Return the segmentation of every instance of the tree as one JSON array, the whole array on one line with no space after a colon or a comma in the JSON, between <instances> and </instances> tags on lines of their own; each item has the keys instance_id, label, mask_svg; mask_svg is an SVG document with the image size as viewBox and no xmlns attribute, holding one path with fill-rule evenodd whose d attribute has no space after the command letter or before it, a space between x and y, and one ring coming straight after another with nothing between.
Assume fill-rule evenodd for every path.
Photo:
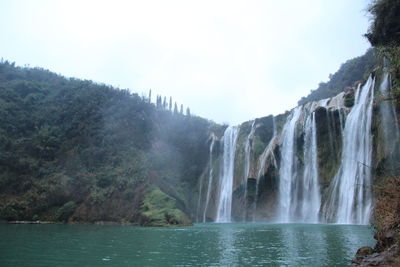
<instances>
[{"instance_id":1,"label":"tree","mask_svg":"<svg viewBox=\"0 0 400 267\"><path fill-rule=\"evenodd\" d=\"M148 103L151 103L151 93L152 93L150 88L149 92Z\"/></svg>"},{"instance_id":2,"label":"tree","mask_svg":"<svg viewBox=\"0 0 400 267\"><path fill-rule=\"evenodd\" d=\"M181 104L180 109L180 114L183 115L183 109L184 111L183 107L183 104Z\"/></svg>"},{"instance_id":3,"label":"tree","mask_svg":"<svg viewBox=\"0 0 400 267\"><path fill-rule=\"evenodd\" d=\"M368 10L372 15L373 19L367 34L365 35L372 45L376 47L378 57L380 58L387 59L389 69L388 70L391 76L393 88L400 88L400 0L373 0ZM400 101L397 97L395 101ZM397 91L398 89L393 90Z\"/></svg>"},{"instance_id":4,"label":"tree","mask_svg":"<svg viewBox=\"0 0 400 267\"><path fill-rule=\"evenodd\" d=\"M173 112L172 111L172 98L170 95L169 104L169 111Z\"/></svg>"},{"instance_id":5,"label":"tree","mask_svg":"<svg viewBox=\"0 0 400 267\"><path fill-rule=\"evenodd\" d=\"M189 107L187 107L186 112L186 116L190 117L191 116Z\"/></svg>"},{"instance_id":6,"label":"tree","mask_svg":"<svg viewBox=\"0 0 400 267\"><path fill-rule=\"evenodd\" d=\"M381 45L385 46L400 45L400 1L396 0L373 0L368 10L372 15L372 19L373 19L367 34L365 35L373 46L377 46Z\"/></svg>"},{"instance_id":7,"label":"tree","mask_svg":"<svg viewBox=\"0 0 400 267\"><path fill-rule=\"evenodd\" d=\"M166 110L167 108L167 103L166 98L164 95L163 104L163 109Z\"/></svg>"},{"instance_id":8,"label":"tree","mask_svg":"<svg viewBox=\"0 0 400 267\"><path fill-rule=\"evenodd\" d=\"M157 95L156 107L159 108L161 108L162 105L161 100L161 96Z\"/></svg>"},{"instance_id":9,"label":"tree","mask_svg":"<svg viewBox=\"0 0 400 267\"><path fill-rule=\"evenodd\" d=\"M208 163L208 146L206 142L210 125L209 121L196 117L173 116L163 110L162 97L156 94L155 104L150 104L145 93L142 97L127 90L122 90L85 80L68 79L43 69L15 67L13 63L0 61L0 220L40 220L51 218L62 221L69 221L77 206L89 207L95 204L98 209L89 215L83 213L74 218L80 221L99 220L105 216L113 220L127 219L140 211L135 208L133 210L122 208L132 202L133 196L138 196L137 201L141 201L141 195L146 195L145 188L153 183L148 179L150 175L157 180L164 179L163 190L179 192L179 202L190 210L193 189L198 183L198 179ZM108 203L123 203L109 215ZM154 144L161 144L160 149L152 149ZM175 111L178 115L178 107L175 102Z\"/></svg>"},{"instance_id":10,"label":"tree","mask_svg":"<svg viewBox=\"0 0 400 267\"><path fill-rule=\"evenodd\" d=\"M174 110L174 114L178 114L178 109L177 104L175 101Z\"/></svg>"},{"instance_id":11,"label":"tree","mask_svg":"<svg viewBox=\"0 0 400 267\"><path fill-rule=\"evenodd\" d=\"M310 94L298 101L298 105L302 105L308 102L321 100L322 99L332 97L343 91L347 87L352 86L356 81L363 80L365 75L369 75L376 65L375 49L369 49L364 55L349 60L342 64L338 71L333 74L329 76L330 78L328 82L322 82L318 84L318 88L314 90L311 90Z\"/></svg>"}]
</instances>

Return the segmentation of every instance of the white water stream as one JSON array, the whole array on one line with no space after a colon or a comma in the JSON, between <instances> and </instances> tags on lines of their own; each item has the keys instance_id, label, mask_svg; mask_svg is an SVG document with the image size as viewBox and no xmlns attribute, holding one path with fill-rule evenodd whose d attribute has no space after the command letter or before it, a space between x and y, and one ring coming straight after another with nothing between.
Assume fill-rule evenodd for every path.
<instances>
[{"instance_id":1,"label":"white water stream","mask_svg":"<svg viewBox=\"0 0 400 267\"><path fill-rule=\"evenodd\" d=\"M220 190L217 208L216 222L231 222L232 198L233 188L234 168L234 164L236 147L236 143L239 131L239 127L234 126L230 126L225 130L224 135L222 139L223 147L223 157L220 176Z\"/></svg>"}]
</instances>

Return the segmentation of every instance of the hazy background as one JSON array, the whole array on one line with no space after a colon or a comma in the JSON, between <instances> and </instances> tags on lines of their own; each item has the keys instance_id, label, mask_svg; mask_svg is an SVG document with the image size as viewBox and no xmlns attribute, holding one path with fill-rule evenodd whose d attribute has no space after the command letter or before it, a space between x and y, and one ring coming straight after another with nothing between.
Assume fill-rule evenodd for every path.
<instances>
[{"instance_id":1,"label":"hazy background","mask_svg":"<svg viewBox=\"0 0 400 267\"><path fill-rule=\"evenodd\" d=\"M153 102L156 94L160 94L191 108L192 113L220 122L235 124L257 117L281 113L294 107L299 99L317 87L320 81L327 81L329 73L334 73L346 60L363 54L370 45L362 36L367 30L368 22L365 9L369 1L359 0L283 0L277 1L249 0L239 1L229 0L197 1L183 0L99 1L69 0L65 1L47 0L28 1L0 0L0 56L17 64L43 67L69 77L90 79L122 88L128 88L137 93L147 95L150 88L153 92Z\"/></svg>"}]
</instances>

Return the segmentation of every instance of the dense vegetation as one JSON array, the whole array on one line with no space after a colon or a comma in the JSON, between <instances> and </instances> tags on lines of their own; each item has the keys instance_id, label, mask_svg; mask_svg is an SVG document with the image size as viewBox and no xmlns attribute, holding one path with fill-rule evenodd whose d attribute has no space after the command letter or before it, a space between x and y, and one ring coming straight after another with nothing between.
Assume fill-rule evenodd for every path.
<instances>
[{"instance_id":1,"label":"dense vegetation","mask_svg":"<svg viewBox=\"0 0 400 267\"><path fill-rule=\"evenodd\" d=\"M174 199L168 207L176 214L175 207L189 214L193 194L189 191L197 182L207 160L208 150L206 142L211 127L218 127L211 122L198 117L171 112L164 107L151 104L148 100L126 90L122 90L85 80L67 79L43 69L17 67L12 63L1 61L0 66L0 219L11 220L52 220L97 221L102 220L139 222L141 218L140 207L146 197L146 193L151 194L148 184L156 184L163 193Z\"/></svg>"},{"instance_id":2,"label":"dense vegetation","mask_svg":"<svg viewBox=\"0 0 400 267\"><path fill-rule=\"evenodd\" d=\"M369 74L373 69L375 67L376 63L375 53L373 49L369 49L364 55L349 60L342 64L338 71L329 77L330 78L328 82L322 82L319 84L317 89L311 91L311 93L307 96L302 98L298 101L298 105L302 105L308 102L321 100L322 99L333 97L343 91L348 87L353 86L355 82L365 79L365 76Z\"/></svg>"},{"instance_id":3,"label":"dense vegetation","mask_svg":"<svg viewBox=\"0 0 400 267\"><path fill-rule=\"evenodd\" d=\"M400 50L399 46L400 42L400 1L396 0L373 0L368 8L368 10L372 16L372 20L369 30L365 35L374 48L370 49L363 55L349 60L342 65L336 73L330 76L328 82L321 82L316 90L312 90L308 96L302 98L298 103L300 105L313 101L335 96L347 88L353 86L355 82L366 79L365 78L378 64L379 59L384 57L391 60L391 70L392 76L395 80L395 85L399 84L398 77L400 77Z\"/></svg>"},{"instance_id":4,"label":"dense vegetation","mask_svg":"<svg viewBox=\"0 0 400 267\"><path fill-rule=\"evenodd\" d=\"M374 0L368 9L372 16L373 21L370 26L369 32L365 35L373 46L395 46L400 44L400 2L397 0Z\"/></svg>"}]
</instances>

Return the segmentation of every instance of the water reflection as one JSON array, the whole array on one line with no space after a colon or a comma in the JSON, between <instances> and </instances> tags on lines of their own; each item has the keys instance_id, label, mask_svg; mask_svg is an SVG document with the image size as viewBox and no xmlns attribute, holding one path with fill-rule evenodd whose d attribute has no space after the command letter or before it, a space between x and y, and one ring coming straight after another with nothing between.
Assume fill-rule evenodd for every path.
<instances>
[{"instance_id":1,"label":"water reflection","mask_svg":"<svg viewBox=\"0 0 400 267\"><path fill-rule=\"evenodd\" d=\"M98 266L102 265L113 266L320 266L326 264L330 266L345 266L353 256L359 246L374 245L372 229L364 226L338 225L276 224L236 224L232 223L222 224L206 223L184 228L155 228L123 227L117 226L109 227L72 225L43 225L33 226L23 225L16 227L8 225L0 225L0 261L3 266L27 266L31 265L44 266Z\"/></svg>"},{"instance_id":2,"label":"water reflection","mask_svg":"<svg viewBox=\"0 0 400 267\"><path fill-rule=\"evenodd\" d=\"M237 247L235 243L237 233L238 233L237 229L230 224L220 224L220 229L218 233L219 238L219 242L218 244L221 249L220 256L219 265L222 266L228 266L233 263L238 262L238 258Z\"/></svg>"},{"instance_id":3,"label":"water reflection","mask_svg":"<svg viewBox=\"0 0 400 267\"><path fill-rule=\"evenodd\" d=\"M325 264L327 249L327 245L324 233L318 225L296 224L287 224L277 228L277 234L284 245L281 246L277 260L281 264L293 266L299 266L306 263L310 266Z\"/></svg>"},{"instance_id":4,"label":"water reflection","mask_svg":"<svg viewBox=\"0 0 400 267\"><path fill-rule=\"evenodd\" d=\"M252 224L248 225L228 224L223 224L214 226L218 228L218 240L216 248L219 253L219 262L218 266L230 266L234 265L241 266L245 265L258 266L320 266L326 264L330 266L342 266L348 264L350 260L354 255L358 247L365 245L373 245L372 234L372 230L361 226L342 225L298 224Z\"/></svg>"}]
</instances>

